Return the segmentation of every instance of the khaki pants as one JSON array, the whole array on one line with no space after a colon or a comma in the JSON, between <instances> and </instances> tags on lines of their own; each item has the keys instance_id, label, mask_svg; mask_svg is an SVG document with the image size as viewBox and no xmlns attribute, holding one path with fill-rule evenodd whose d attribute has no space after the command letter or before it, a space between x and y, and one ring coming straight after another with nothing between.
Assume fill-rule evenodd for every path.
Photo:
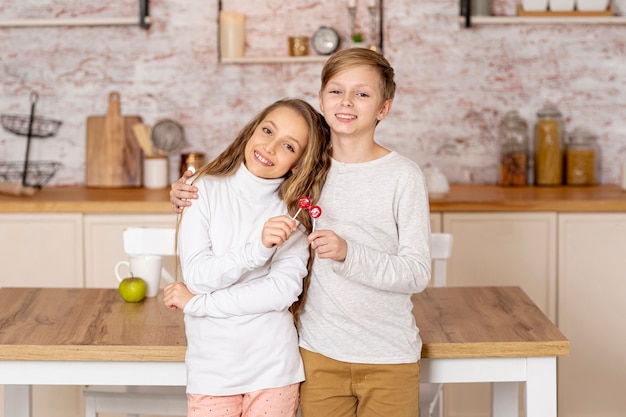
<instances>
[{"instance_id":1,"label":"khaki pants","mask_svg":"<svg viewBox=\"0 0 626 417\"><path fill-rule=\"evenodd\" d=\"M349 363L337 361L301 348L305 371L305 381L300 386L301 408L302 417L417 417L419 408L419 385L420 363L378 365Z\"/></svg>"}]
</instances>

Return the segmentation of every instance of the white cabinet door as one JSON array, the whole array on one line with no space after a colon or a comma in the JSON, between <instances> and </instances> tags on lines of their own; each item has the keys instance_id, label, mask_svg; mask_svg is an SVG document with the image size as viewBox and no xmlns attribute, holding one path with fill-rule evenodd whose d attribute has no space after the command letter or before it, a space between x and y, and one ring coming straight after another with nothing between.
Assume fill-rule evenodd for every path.
<instances>
[{"instance_id":1,"label":"white cabinet door","mask_svg":"<svg viewBox=\"0 0 626 417\"><path fill-rule=\"evenodd\" d=\"M442 230L442 213L440 212L431 212L430 215L430 221L431 233L441 232Z\"/></svg>"},{"instance_id":2,"label":"white cabinet door","mask_svg":"<svg viewBox=\"0 0 626 417\"><path fill-rule=\"evenodd\" d=\"M0 250L3 265L0 269L0 286L37 287L84 287L84 281L82 235L82 214L62 213L58 214L0 214Z\"/></svg>"},{"instance_id":3,"label":"white cabinet door","mask_svg":"<svg viewBox=\"0 0 626 417\"><path fill-rule=\"evenodd\" d=\"M142 226L172 228L176 227L176 214L168 214L132 214L114 215L86 214L84 222L85 248L85 267L86 287L97 288L116 288L119 284L114 273L116 262L128 259L123 249L122 233L125 228L135 226ZM163 260L165 268L174 275L175 261L174 257L168 257Z\"/></svg>"},{"instance_id":4,"label":"white cabinet door","mask_svg":"<svg viewBox=\"0 0 626 417\"><path fill-rule=\"evenodd\" d=\"M454 236L454 246L448 269L448 286L520 286L552 321L556 319L556 291L557 217L556 213L495 213L444 213L443 218L443 229Z\"/></svg>"},{"instance_id":5,"label":"white cabinet door","mask_svg":"<svg viewBox=\"0 0 626 417\"><path fill-rule=\"evenodd\" d=\"M626 411L626 397L623 392L626 379L626 359L624 352L626 339L626 213L608 213L604 214L559 214L559 271L558 324L560 329L570 341L570 356L558 359L558 373L559 415L570 417L605 416L623 416Z\"/></svg>"},{"instance_id":6,"label":"white cabinet door","mask_svg":"<svg viewBox=\"0 0 626 417\"><path fill-rule=\"evenodd\" d=\"M551 320L555 321L556 313L557 215L553 213L485 212L481 213L443 213L443 231L453 235L454 243L451 257L448 268L448 286L520 286ZM444 405L446 417L484 416L490 415L490 392L491 384L445 384L444 389Z\"/></svg>"}]
</instances>

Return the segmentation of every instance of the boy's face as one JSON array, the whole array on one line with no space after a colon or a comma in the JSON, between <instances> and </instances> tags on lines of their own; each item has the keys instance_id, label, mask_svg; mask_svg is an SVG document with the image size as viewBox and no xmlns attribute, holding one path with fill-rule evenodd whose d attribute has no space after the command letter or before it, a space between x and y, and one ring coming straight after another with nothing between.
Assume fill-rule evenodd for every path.
<instances>
[{"instance_id":1,"label":"boy's face","mask_svg":"<svg viewBox=\"0 0 626 417\"><path fill-rule=\"evenodd\" d=\"M245 165L250 172L260 178L270 179L283 177L287 172L295 166L307 147L308 139L308 125L302 116L291 108L284 106L277 108L269 113L257 127L245 146Z\"/></svg>"},{"instance_id":2,"label":"boy's face","mask_svg":"<svg viewBox=\"0 0 626 417\"><path fill-rule=\"evenodd\" d=\"M362 65L351 68L339 73L330 79L319 95L320 107L333 135L351 135L368 134L372 136L377 122L385 118L391 108L391 100L383 101L380 76L376 70L370 66Z\"/></svg>"}]
</instances>

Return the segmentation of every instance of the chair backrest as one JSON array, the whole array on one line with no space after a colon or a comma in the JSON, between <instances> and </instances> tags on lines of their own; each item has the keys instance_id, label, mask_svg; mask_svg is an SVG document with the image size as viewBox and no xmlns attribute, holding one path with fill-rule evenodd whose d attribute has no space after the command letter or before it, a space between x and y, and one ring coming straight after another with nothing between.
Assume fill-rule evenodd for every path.
<instances>
[{"instance_id":1,"label":"chair backrest","mask_svg":"<svg viewBox=\"0 0 626 417\"><path fill-rule=\"evenodd\" d=\"M133 227L129 227L123 231L123 235L124 251L129 255L150 255L175 256L175 228L169 228Z\"/></svg>"},{"instance_id":2,"label":"chair backrest","mask_svg":"<svg viewBox=\"0 0 626 417\"><path fill-rule=\"evenodd\" d=\"M453 238L452 234L446 233L431 233L431 257L433 261L433 286L438 287L446 286L447 272L447 262L451 255L453 242Z\"/></svg>"}]
</instances>

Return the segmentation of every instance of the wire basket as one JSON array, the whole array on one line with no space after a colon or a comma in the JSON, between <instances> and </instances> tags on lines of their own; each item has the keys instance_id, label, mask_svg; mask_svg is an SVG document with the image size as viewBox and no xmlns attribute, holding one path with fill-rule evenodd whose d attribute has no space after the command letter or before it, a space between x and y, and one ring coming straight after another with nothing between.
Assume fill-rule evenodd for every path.
<instances>
[{"instance_id":1,"label":"wire basket","mask_svg":"<svg viewBox=\"0 0 626 417\"><path fill-rule=\"evenodd\" d=\"M26 175L26 185L28 186L40 188L48 182L55 174L61 165L59 162L47 161L32 161L28 163ZM24 166L24 161L11 161L9 162L0 162L0 178L6 182L23 182Z\"/></svg>"},{"instance_id":2,"label":"wire basket","mask_svg":"<svg viewBox=\"0 0 626 417\"><path fill-rule=\"evenodd\" d=\"M15 134L24 136L28 136L30 120L30 116L26 115L6 114L2 114L0 118L1 123L4 129ZM48 137L56 135L62 122L57 120L34 116L32 125L31 134L32 137Z\"/></svg>"}]
</instances>

